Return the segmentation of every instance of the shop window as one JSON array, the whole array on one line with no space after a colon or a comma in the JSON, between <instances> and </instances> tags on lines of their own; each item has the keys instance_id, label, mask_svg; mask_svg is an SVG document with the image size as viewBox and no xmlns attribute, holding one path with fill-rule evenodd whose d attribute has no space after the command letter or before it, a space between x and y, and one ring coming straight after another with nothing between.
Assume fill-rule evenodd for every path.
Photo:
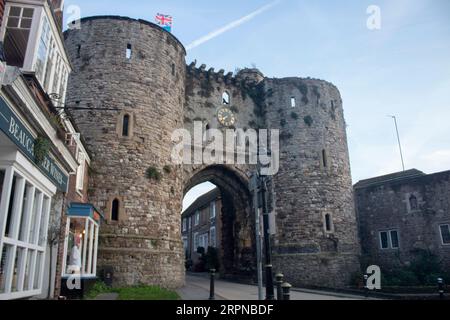
<instances>
[{"instance_id":1,"label":"shop window","mask_svg":"<svg viewBox=\"0 0 450 320\"><path fill-rule=\"evenodd\" d=\"M0 225L6 225L5 231L1 234L3 249L0 255L0 300L7 299L17 299L40 294L43 286L43 277L44 259L47 243L48 222L50 214L51 198L41 191L18 171L10 167L0 174L2 183L0 205Z\"/></svg>"},{"instance_id":2,"label":"shop window","mask_svg":"<svg viewBox=\"0 0 450 320\"><path fill-rule=\"evenodd\" d=\"M119 221L119 215L120 205L120 201L118 199L114 199L112 202L111 211L111 220L114 221Z\"/></svg>"},{"instance_id":3,"label":"shop window","mask_svg":"<svg viewBox=\"0 0 450 320\"><path fill-rule=\"evenodd\" d=\"M23 68L28 46L30 33L34 11L34 9L14 6L11 6L8 15L4 39L4 49L7 65Z\"/></svg>"},{"instance_id":4,"label":"shop window","mask_svg":"<svg viewBox=\"0 0 450 320\"><path fill-rule=\"evenodd\" d=\"M450 245L450 225L448 224L444 225L440 225L440 231L442 243L444 245Z\"/></svg>"},{"instance_id":5,"label":"shop window","mask_svg":"<svg viewBox=\"0 0 450 320\"><path fill-rule=\"evenodd\" d=\"M231 101L230 100L230 96L228 92L224 92L222 96L222 101L224 105L229 105Z\"/></svg>"},{"instance_id":6,"label":"shop window","mask_svg":"<svg viewBox=\"0 0 450 320\"><path fill-rule=\"evenodd\" d=\"M83 277L96 277L96 266L98 243L98 237L100 218L100 214L95 211L91 205L83 204L73 204L69 209L65 241L64 247L65 257L63 271L63 276L76 275ZM86 211L90 213L89 216L85 216Z\"/></svg>"}]
</instances>

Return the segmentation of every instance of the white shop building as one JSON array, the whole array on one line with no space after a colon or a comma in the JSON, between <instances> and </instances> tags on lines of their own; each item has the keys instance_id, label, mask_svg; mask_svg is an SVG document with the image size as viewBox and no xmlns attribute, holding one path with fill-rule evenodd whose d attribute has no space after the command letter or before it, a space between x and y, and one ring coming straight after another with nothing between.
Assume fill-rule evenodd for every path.
<instances>
[{"instance_id":1,"label":"white shop building","mask_svg":"<svg viewBox=\"0 0 450 320\"><path fill-rule=\"evenodd\" d=\"M66 145L64 137L65 131L58 123L58 111L54 108L64 100L70 66L64 48L60 31L54 18L54 10L47 1L7 1L0 36L4 50L1 65L0 81L1 85L0 96L0 300L26 298L34 296L46 296L48 288L54 283L57 257L55 255L50 262L47 237L54 224L58 224L66 207L65 198L69 182L69 175L76 174L79 164Z\"/></svg>"}]
</instances>

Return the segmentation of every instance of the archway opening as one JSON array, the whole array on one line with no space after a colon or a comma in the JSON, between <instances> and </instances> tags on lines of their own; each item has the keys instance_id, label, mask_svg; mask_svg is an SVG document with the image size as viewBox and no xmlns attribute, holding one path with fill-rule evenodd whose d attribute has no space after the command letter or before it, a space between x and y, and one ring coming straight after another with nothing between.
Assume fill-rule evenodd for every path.
<instances>
[{"instance_id":1,"label":"archway opening","mask_svg":"<svg viewBox=\"0 0 450 320\"><path fill-rule=\"evenodd\" d=\"M237 279L254 279L256 272L256 253L254 221L251 208L251 198L246 178L234 169L223 166L211 166L192 174L190 178L185 182L185 192L183 212L181 216L182 234L185 252L187 272L205 272L214 267L222 278Z\"/></svg>"}]
</instances>

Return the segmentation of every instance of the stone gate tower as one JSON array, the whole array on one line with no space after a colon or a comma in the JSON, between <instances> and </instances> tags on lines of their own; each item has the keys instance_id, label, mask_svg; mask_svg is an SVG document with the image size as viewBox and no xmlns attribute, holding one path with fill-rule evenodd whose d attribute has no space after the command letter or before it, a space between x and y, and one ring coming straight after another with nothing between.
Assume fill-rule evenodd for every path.
<instances>
[{"instance_id":1,"label":"stone gate tower","mask_svg":"<svg viewBox=\"0 0 450 320\"><path fill-rule=\"evenodd\" d=\"M195 121L200 121L208 128L224 129L218 118L218 111L225 105L236 117L235 129L280 129L280 171L271 181L271 208L274 212L277 227L273 250L275 271L283 272L288 280L296 285L310 285L328 287L340 287L347 284L352 273L359 270L359 253L344 115L339 91L330 83L321 80L294 78L275 79L267 78L257 69L244 69L235 75L193 64L186 66L184 47L175 37L152 23L123 17L101 16L81 19L81 29L66 32L66 44L74 69L69 81L67 106L87 108L73 111L73 116L92 154L93 168L89 198L106 215L108 222L102 226L98 259L99 266L114 265L116 282L123 285L155 284L171 288L178 287L184 282L184 257L181 239L180 218L182 199L187 188L204 181L214 181L225 195L224 213L227 238L223 241L235 246L226 250L229 270L233 270L254 252L254 242L246 240L252 235L253 217L248 187L249 176L256 168L246 165L222 166L182 166L170 165L172 146L171 135L174 129L183 127L191 131ZM119 111L101 110L116 107Z\"/></svg>"}]
</instances>

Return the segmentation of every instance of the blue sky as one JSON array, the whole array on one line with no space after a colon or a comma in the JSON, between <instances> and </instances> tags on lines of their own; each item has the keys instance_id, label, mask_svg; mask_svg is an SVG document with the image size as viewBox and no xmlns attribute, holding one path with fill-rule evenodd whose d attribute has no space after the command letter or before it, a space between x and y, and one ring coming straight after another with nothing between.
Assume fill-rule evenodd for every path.
<instances>
[{"instance_id":1,"label":"blue sky","mask_svg":"<svg viewBox=\"0 0 450 320\"><path fill-rule=\"evenodd\" d=\"M429 173L450 169L450 0L350 0L342 1L308 0L282 0L245 23L188 51L187 63L195 60L217 70L223 68L228 71L254 64L268 77L300 76L324 79L334 83L341 90L347 123L353 181L402 170L393 121L386 116L392 114L398 117L399 125L407 168L416 168ZM174 34L186 46L196 40L273 2L272 0L189 1L85 0L66 0L66 10L71 3L80 6L82 16L110 14L126 16L154 21L154 15L158 12L172 15L174 19ZM369 16L366 12L368 5L378 5L381 10L381 30L370 30L365 26Z\"/></svg>"}]
</instances>

